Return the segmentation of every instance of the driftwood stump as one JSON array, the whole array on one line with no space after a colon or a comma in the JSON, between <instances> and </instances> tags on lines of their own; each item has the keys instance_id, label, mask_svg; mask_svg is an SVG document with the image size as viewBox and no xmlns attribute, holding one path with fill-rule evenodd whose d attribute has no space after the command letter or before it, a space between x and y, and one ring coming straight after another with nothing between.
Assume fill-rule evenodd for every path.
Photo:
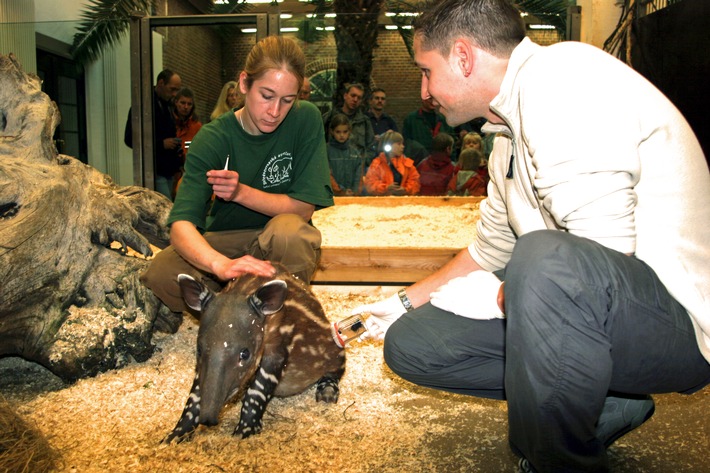
<instances>
[{"instance_id":1,"label":"driftwood stump","mask_svg":"<svg viewBox=\"0 0 710 473\"><path fill-rule=\"evenodd\" d=\"M74 380L121 366L131 359L145 361L153 352L151 341L154 322L162 305L137 279L149 262L143 258L127 255L127 246L146 257L153 254L148 240L163 247L168 239L166 220L172 204L162 195L141 187L120 187L110 177L71 157L58 154L51 138L60 118L57 107L41 89L40 78L23 72L14 57L0 55L0 355L16 355L41 364L65 380ZM111 249L111 242L120 242L121 248Z\"/></svg>"}]
</instances>

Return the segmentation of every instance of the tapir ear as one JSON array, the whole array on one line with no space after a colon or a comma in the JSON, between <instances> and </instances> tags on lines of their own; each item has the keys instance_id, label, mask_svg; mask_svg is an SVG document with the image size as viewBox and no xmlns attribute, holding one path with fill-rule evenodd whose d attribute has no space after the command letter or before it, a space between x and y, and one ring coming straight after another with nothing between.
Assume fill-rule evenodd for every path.
<instances>
[{"instance_id":1,"label":"tapir ear","mask_svg":"<svg viewBox=\"0 0 710 473\"><path fill-rule=\"evenodd\" d=\"M202 311L206 304L210 301L214 294L213 291L192 277L186 274L179 274L177 279L182 292L183 298L187 305L191 308L197 311Z\"/></svg>"},{"instance_id":2,"label":"tapir ear","mask_svg":"<svg viewBox=\"0 0 710 473\"><path fill-rule=\"evenodd\" d=\"M283 306L286 297L287 289L287 284L282 280L273 280L268 282L261 287L253 294L249 298L250 303L257 313L263 316L267 316L279 311Z\"/></svg>"}]
</instances>

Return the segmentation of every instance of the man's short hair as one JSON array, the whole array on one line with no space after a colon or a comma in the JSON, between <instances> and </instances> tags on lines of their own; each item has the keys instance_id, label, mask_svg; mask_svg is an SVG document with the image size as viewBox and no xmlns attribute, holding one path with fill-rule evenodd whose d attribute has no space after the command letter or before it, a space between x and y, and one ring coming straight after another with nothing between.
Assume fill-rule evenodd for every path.
<instances>
[{"instance_id":1,"label":"man's short hair","mask_svg":"<svg viewBox=\"0 0 710 473\"><path fill-rule=\"evenodd\" d=\"M419 37L423 50L436 50L445 57L449 55L455 39L461 37L468 37L481 49L497 57L509 58L513 50L526 36L525 26L519 11L509 0L444 0L431 2L424 6L423 13L414 20L415 37Z\"/></svg>"},{"instance_id":2,"label":"man's short hair","mask_svg":"<svg viewBox=\"0 0 710 473\"><path fill-rule=\"evenodd\" d=\"M172 70L168 69L163 69L158 75L156 80L156 84L160 81L162 80L164 84L166 84L170 81L171 77L175 74Z\"/></svg>"},{"instance_id":3,"label":"man's short hair","mask_svg":"<svg viewBox=\"0 0 710 473\"><path fill-rule=\"evenodd\" d=\"M384 89L380 87L376 87L372 89L370 93L370 99L375 93L379 92L384 93L386 96L386 93Z\"/></svg>"},{"instance_id":4,"label":"man's short hair","mask_svg":"<svg viewBox=\"0 0 710 473\"><path fill-rule=\"evenodd\" d=\"M358 83L347 83L344 85L345 93L349 93L352 88L356 88L360 90L364 93L365 89L365 88L362 84Z\"/></svg>"}]
</instances>

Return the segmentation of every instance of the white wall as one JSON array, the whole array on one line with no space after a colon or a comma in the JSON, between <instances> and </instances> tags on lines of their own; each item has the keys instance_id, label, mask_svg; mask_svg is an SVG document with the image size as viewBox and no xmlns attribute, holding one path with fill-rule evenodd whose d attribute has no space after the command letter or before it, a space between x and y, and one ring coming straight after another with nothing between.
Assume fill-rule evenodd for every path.
<instances>
[{"instance_id":1,"label":"white wall","mask_svg":"<svg viewBox=\"0 0 710 473\"><path fill-rule=\"evenodd\" d=\"M123 136L127 113L130 106L130 53L127 31L122 40L106 51L101 58L85 67L88 156L89 164L97 169L110 175L119 185L133 185L133 163L132 150L123 144ZM72 44L81 18L80 14L87 4L87 0L34 0L35 10L34 14L36 31L68 45ZM10 0L26 2L26 0Z\"/></svg>"},{"instance_id":2,"label":"white wall","mask_svg":"<svg viewBox=\"0 0 710 473\"><path fill-rule=\"evenodd\" d=\"M7 55L13 52L25 72L36 73L36 46L34 29L35 15L32 0L0 0L0 54Z\"/></svg>"},{"instance_id":3,"label":"white wall","mask_svg":"<svg viewBox=\"0 0 710 473\"><path fill-rule=\"evenodd\" d=\"M621 15L621 5L619 5L613 0L577 0L576 4L582 7L581 16L581 36L580 41L586 43L602 48L604 43L612 33L618 22Z\"/></svg>"}]
</instances>

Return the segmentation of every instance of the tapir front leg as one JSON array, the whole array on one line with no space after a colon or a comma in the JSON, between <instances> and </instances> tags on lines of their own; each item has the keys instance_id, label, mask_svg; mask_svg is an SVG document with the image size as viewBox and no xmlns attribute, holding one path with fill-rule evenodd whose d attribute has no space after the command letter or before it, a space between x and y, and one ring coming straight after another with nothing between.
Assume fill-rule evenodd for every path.
<instances>
[{"instance_id":1,"label":"tapir front leg","mask_svg":"<svg viewBox=\"0 0 710 473\"><path fill-rule=\"evenodd\" d=\"M285 351L277 354L265 355L263 357L254 379L245 393L243 397L239 423L234 432L233 435L246 438L252 435L260 433L262 429L262 419L266 408L274 393L283 373L286 356Z\"/></svg>"},{"instance_id":2,"label":"tapir front leg","mask_svg":"<svg viewBox=\"0 0 710 473\"><path fill-rule=\"evenodd\" d=\"M172 432L163 439L162 443L169 443L176 438L178 443L188 439L198 426L199 422L201 396L200 394L199 373L197 373L193 382L192 387L181 417Z\"/></svg>"}]
</instances>

